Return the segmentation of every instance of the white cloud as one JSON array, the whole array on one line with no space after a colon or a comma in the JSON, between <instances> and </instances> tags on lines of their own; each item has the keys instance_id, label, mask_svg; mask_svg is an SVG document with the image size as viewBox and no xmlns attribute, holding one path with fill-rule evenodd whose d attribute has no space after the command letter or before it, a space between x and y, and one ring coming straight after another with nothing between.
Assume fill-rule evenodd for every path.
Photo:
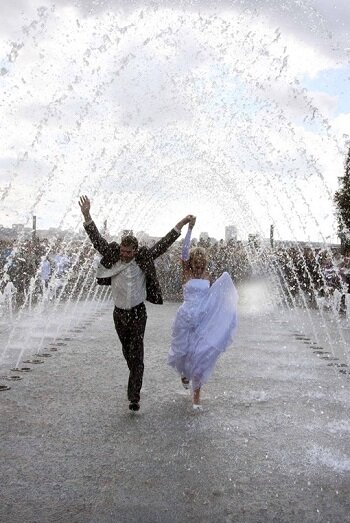
<instances>
[{"instance_id":1,"label":"white cloud","mask_svg":"<svg viewBox=\"0 0 350 523\"><path fill-rule=\"evenodd\" d=\"M349 146L350 140L350 113L342 113L335 117L332 123L335 130L338 134L340 139L344 140Z\"/></svg>"}]
</instances>

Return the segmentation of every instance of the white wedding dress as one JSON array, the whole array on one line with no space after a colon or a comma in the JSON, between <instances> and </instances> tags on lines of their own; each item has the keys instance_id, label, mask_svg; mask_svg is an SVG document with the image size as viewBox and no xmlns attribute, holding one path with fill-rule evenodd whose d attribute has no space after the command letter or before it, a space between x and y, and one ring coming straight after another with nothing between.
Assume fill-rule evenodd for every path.
<instances>
[{"instance_id":1,"label":"white wedding dress","mask_svg":"<svg viewBox=\"0 0 350 523\"><path fill-rule=\"evenodd\" d=\"M237 308L238 294L229 273L224 272L214 283L211 287L209 281L204 279L190 279L183 287L184 301L178 311L173 325L171 346L168 356L168 364L177 370L180 375L190 379L193 391L207 382L214 369L218 356L231 345L237 324Z\"/></svg>"}]
</instances>

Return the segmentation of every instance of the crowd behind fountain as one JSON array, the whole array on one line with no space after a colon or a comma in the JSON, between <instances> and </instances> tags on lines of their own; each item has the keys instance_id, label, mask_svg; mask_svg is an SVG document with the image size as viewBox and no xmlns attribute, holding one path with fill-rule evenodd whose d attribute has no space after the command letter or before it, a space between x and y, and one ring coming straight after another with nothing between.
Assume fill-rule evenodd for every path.
<instances>
[{"instance_id":1,"label":"crowd behind fountain","mask_svg":"<svg viewBox=\"0 0 350 523\"><path fill-rule=\"evenodd\" d=\"M338 314L345 314L350 305L349 291L350 277L350 258L341 254L339 248L314 248L298 244L288 245L279 244L274 247L255 240L246 242L231 240L202 239L198 241L194 239L191 245L200 245L208 251L209 269L215 279L226 270L238 285L256 278L264 278L270 281L278 295L280 303L287 307L306 307L332 310ZM32 307L39 302L59 301L87 299L95 296L99 290L95 280L95 273L100 257L87 240L41 239L35 237L25 240L0 240L0 314L4 315L9 310L13 311L25 307ZM182 244L179 240L161 257L156 260L157 271L165 300L182 300L181 271L181 250Z\"/></svg>"},{"instance_id":2,"label":"crowd behind fountain","mask_svg":"<svg viewBox=\"0 0 350 523\"><path fill-rule=\"evenodd\" d=\"M344 316L350 308L350 257L342 254L340 248L312 248L308 246L301 247L294 246L287 248L279 248L274 251L272 259L275 271L278 278L285 304L291 307L295 306L329 310Z\"/></svg>"}]
</instances>

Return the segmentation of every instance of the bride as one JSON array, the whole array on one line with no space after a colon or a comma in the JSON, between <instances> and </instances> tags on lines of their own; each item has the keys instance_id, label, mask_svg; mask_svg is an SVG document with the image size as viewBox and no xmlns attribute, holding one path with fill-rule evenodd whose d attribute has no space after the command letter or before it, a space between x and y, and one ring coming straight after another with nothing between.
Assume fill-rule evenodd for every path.
<instances>
[{"instance_id":1,"label":"bride","mask_svg":"<svg viewBox=\"0 0 350 523\"><path fill-rule=\"evenodd\" d=\"M193 218L189 223L187 234L184 240L182 252L183 284L183 293L184 301L178 311L173 325L171 345L168 356L168 364L178 371L181 377L182 385L188 389L191 382L193 409L197 410L201 409L200 398L201 387L207 382L214 369L218 357L232 342L237 322L237 303L238 297L236 289L229 274L225 272L213 283L207 267L207 258L205 249L198 247L190 249L191 233L197 218Z\"/></svg>"}]
</instances>

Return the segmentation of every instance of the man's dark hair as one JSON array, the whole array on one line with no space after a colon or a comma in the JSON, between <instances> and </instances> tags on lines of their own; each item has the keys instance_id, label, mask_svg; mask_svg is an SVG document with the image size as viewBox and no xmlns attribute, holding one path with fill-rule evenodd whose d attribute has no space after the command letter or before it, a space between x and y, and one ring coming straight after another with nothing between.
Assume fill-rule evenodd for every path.
<instances>
[{"instance_id":1,"label":"man's dark hair","mask_svg":"<svg viewBox=\"0 0 350 523\"><path fill-rule=\"evenodd\" d=\"M136 237L132 235L125 235L127 236L123 236L121 240L121 245L131 247L136 250L138 249L138 241Z\"/></svg>"}]
</instances>

